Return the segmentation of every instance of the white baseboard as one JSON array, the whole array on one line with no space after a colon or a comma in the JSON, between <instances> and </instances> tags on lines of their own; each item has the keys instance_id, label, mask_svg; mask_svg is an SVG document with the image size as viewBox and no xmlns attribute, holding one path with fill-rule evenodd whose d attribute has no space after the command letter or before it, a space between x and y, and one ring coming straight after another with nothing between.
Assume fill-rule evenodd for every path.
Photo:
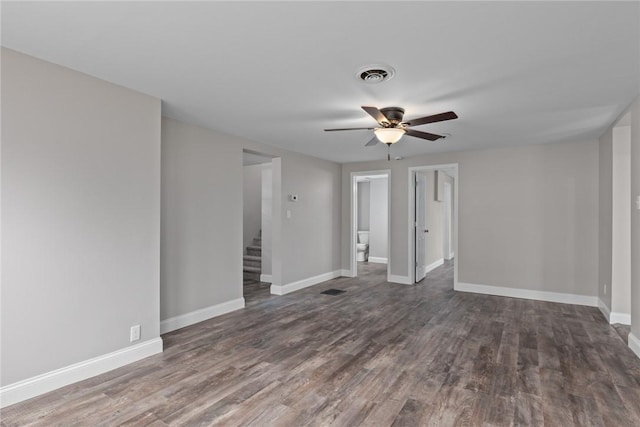
<instances>
[{"instance_id":1,"label":"white baseboard","mask_svg":"<svg viewBox=\"0 0 640 427\"><path fill-rule=\"evenodd\" d=\"M271 294L280 295L284 295L307 287L312 286L325 281L341 276L342 270L336 270L331 272L326 273L315 276L297 281L280 286L272 284L270 290Z\"/></svg>"},{"instance_id":2,"label":"white baseboard","mask_svg":"<svg viewBox=\"0 0 640 427\"><path fill-rule=\"evenodd\" d=\"M410 278L406 276L403 276L390 274L388 277L388 282L408 285L412 285Z\"/></svg>"},{"instance_id":3,"label":"white baseboard","mask_svg":"<svg viewBox=\"0 0 640 427\"><path fill-rule=\"evenodd\" d=\"M631 315L628 313L611 312L609 320L611 324L617 323L620 324L627 325L631 325Z\"/></svg>"},{"instance_id":4,"label":"white baseboard","mask_svg":"<svg viewBox=\"0 0 640 427\"><path fill-rule=\"evenodd\" d=\"M445 259L441 258L426 266L425 269L425 274L444 264L444 260Z\"/></svg>"},{"instance_id":5,"label":"white baseboard","mask_svg":"<svg viewBox=\"0 0 640 427\"><path fill-rule=\"evenodd\" d=\"M380 257L375 257L369 256L368 258L368 262L373 263L387 264L388 262L388 258Z\"/></svg>"},{"instance_id":6,"label":"white baseboard","mask_svg":"<svg viewBox=\"0 0 640 427\"><path fill-rule=\"evenodd\" d=\"M640 341L633 333L629 333L628 338L628 347L634 352L636 356L640 358Z\"/></svg>"},{"instance_id":7,"label":"white baseboard","mask_svg":"<svg viewBox=\"0 0 640 427\"><path fill-rule=\"evenodd\" d=\"M611 314L609 309L605 303L599 297L598 300L598 307L599 309L602 313L607 321L608 322L610 322Z\"/></svg>"},{"instance_id":8,"label":"white baseboard","mask_svg":"<svg viewBox=\"0 0 640 427\"><path fill-rule=\"evenodd\" d=\"M340 271L340 276L345 277L357 277L353 274L352 274L351 270L347 269L343 269L341 270Z\"/></svg>"},{"instance_id":9,"label":"white baseboard","mask_svg":"<svg viewBox=\"0 0 640 427\"><path fill-rule=\"evenodd\" d=\"M169 332L207 320L211 318L231 312L245 307L245 303L244 298L239 298L237 299L214 305L188 313L160 321L160 328L161 334Z\"/></svg>"},{"instance_id":10,"label":"white baseboard","mask_svg":"<svg viewBox=\"0 0 640 427\"><path fill-rule=\"evenodd\" d=\"M163 348L163 340L159 337L100 356L77 363L5 386L0 389L0 407L5 407L31 398L73 383L87 379L162 352Z\"/></svg>"},{"instance_id":11,"label":"white baseboard","mask_svg":"<svg viewBox=\"0 0 640 427\"><path fill-rule=\"evenodd\" d=\"M516 298L536 300L551 302L597 307L598 307L598 296L590 296L534 290L511 288L459 282L454 287L455 291L467 292L492 295Z\"/></svg>"},{"instance_id":12,"label":"white baseboard","mask_svg":"<svg viewBox=\"0 0 640 427\"><path fill-rule=\"evenodd\" d=\"M631 316L629 313L611 312L604 302L598 297L598 307L604 316L607 321L611 324L616 324L631 325Z\"/></svg>"},{"instance_id":13,"label":"white baseboard","mask_svg":"<svg viewBox=\"0 0 640 427\"><path fill-rule=\"evenodd\" d=\"M273 281L272 275L265 274L261 274L260 277L260 281L263 282L268 283L272 283Z\"/></svg>"}]
</instances>

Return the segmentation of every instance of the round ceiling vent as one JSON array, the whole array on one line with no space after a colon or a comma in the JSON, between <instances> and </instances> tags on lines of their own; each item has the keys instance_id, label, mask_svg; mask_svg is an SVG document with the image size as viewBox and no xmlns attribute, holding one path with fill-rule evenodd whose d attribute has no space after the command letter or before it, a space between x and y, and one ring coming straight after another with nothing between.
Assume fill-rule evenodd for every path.
<instances>
[{"instance_id":1,"label":"round ceiling vent","mask_svg":"<svg viewBox=\"0 0 640 427\"><path fill-rule=\"evenodd\" d=\"M368 84L378 84L390 80L395 74L395 70L391 67L387 65L375 64L377 65L370 65L359 69L356 74L356 77L358 80Z\"/></svg>"}]
</instances>

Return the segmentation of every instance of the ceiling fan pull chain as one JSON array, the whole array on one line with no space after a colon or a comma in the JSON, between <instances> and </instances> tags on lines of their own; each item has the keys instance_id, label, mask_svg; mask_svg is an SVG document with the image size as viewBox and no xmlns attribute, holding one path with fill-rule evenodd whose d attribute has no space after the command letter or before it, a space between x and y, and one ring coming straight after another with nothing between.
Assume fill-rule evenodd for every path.
<instances>
[{"instance_id":1,"label":"ceiling fan pull chain","mask_svg":"<svg viewBox=\"0 0 640 427\"><path fill-rule=\"evenodd\" d=\"M388 156L388 161L390 161L390 148L391 144L387 144L388 150L388 154L387 158Z\"/></svg>"}]
</instances>

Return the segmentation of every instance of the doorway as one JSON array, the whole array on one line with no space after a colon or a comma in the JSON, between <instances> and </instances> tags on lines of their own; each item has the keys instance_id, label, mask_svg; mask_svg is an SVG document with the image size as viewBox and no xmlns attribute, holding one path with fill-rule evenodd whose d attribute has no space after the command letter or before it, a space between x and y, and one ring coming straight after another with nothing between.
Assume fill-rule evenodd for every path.
<instances>
[{"instance_id":1,"label":"doorway","mask_svg":"<svg viewBox=\"0 0 640 427\"><path fill-rule=\"evenodd\" d=\"M270 288L272 281L272 274L273 254L272 250L273 220L273 158L264 154L243 150L243 293L246 305L271 297Z\"/></svg>"},{"instance_id":2,"label":"doorway","mask_svg":"<svg viewBox=\"0 0 640 427\"><path fill-rule=\"evenodd\" d=\"M431 274L435 274L453 270L453 282L457 284L458 270L458 265L456 261L458 208L457 210L458 164L439 165L414 167L409 168L408 241L409 279L412 284L428 280Z\"/></svg>"},{"instance_id":3,"label":"doorway","mask_svg":"<svg viewBox=\"0 0 640 427\"><path fill-rule=\"evenodd\" d=\"M390 182L390 171L386 170L379 171L351 172L351 215L350 238L350 267L349 276L354 277L359 275L380 274L386 271L387 279L389 275L389 265L390 261L389 238Z\"/></svg>"}]
</instances>

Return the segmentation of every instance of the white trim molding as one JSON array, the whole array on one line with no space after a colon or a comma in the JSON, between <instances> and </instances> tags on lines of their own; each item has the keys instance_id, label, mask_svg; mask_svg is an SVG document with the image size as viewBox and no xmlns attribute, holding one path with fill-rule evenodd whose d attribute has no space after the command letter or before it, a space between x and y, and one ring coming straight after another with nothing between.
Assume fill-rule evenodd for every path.
<instances>
[{"instance_id":1,"label":"white trim molding","mask_svg":"<svg viewBox=\"0 0 640 427\"><path fill-rule=\"evenodd\" d=\"M425 274L426 274L438 267L444 264L444 258L441 258L430 264L425 267Z\"/></svg>"},{"instance_id":2,"label":"white trim molding","mask_svg":"<svg viewBox=\"0 0 640 427\"><path fill-rule=\"evenodd\" d=\"M268 283L272 283L273 281L272 275L265 274L261 274L260 277L260 281L263 282Z\"/></svg>"},{"instance_id":3,"label":"white trim molding","mask_svg":"<svg viewBox=\"0 0 640 427\"><path fill-rule=\"evenodd\" d=\"M628 313L611 312L609 320L610 324L616 324L631 325L631 315Z\"/></svg>"},{"instance_id":4,"label":"white trim molding","mask_svg":"<svg viewBox=\"0 0 640 427\"><path fill-rule=\"evenodd\" d=\"M629 313L611 312L608 306L607 307L605 302L598 298L598 307L604 316L608 323L612 324L616 324L631 325L631 316Z\"/></svg>"},{"instance_id":5,"label":"white trim molding","mask_svg":"<svg viewBox=\"0 0 640 427\"><path fill-rule=\"evenodd\" d=\"M373 263L386 264L388 263L388 259L385 257L375 257L369 256L368 258L368 262Z\"/></svg>"},{"instance_id":6,"label":"white trim molding","mask_svg":"<svg viewBox=\"0 0 640 427\"><path fill-rule=\"evenodd\" d=\"M407 285L412 285L411 280L408 276L395 275L389 274L388 278L388 282L393 283L395 283Z\"/></svg>"},{"instance_id":7,"label":"white trim molding","mask_svg":"<svg viewBox=\"0 0 640 427\"><path fill-rule=\"evenodd\" d=\"M598 307L599 309L602 313L607 321L608 322L610 322L611 315L610 311L605 302L598 298Z\"/></svg>"},{"instance_id":8,"label":"white trim molding","mask_svg":"<svg viewBox=\"0 0 640 427\"><path fill-rule=\"evenodd\" d=\"M308 287L333 279L342 276L342 270L337 270L330 272L311 277L290 283L280 286L272 284L270 288L271 294L278 295L283 295Z\"/></svg>"},{"instance_id":9,"label":"white trim molding","mask_svg":"<svg viewBox=\"0 0 640 427\"><path fill-rule=\"evenodd\" d=\"M640 358L640 339L637 338L633 333L629 333L628 338L628 347L633 351L636 356Z\"/></svg>"},{"instance_id":10,"label":"white trim molding","mask_svg":"<svg viewBox=\"0 0 640 427\"><path fill-rule=\"evenodd\" d=\"M0 407L5 407L57 389L70 384L90 378L162 352L163 348L162 338L158 337L113 352L77 363L11 384L0 388Z\"/></svg>"},{"instance_id":11,"label":"white trim molding","mask_svg":"<svg viewBox=\"0 0 640 427\"><path fill-rule=\"evenodd\" d=\"M160 322L160 330L162 334L201 322L245 307L245 302L244 298L239 298L237 299L218 304L167 319Z\"/></svg>"},{"instance_id":12,"label":"white trim molding","mask_svg":"<svg viewBox=\"0 0 640 427\"><path fill-rule=\"evenodd\" d=\"M455 291L467 292L517 298L543 301L587 306L598 307L598 296L591 296L544 291L527 289L510 288L504 287L459 282L453 286Z\"/></svg>"},{"instance_id":13,"label":"white trim molding","mask_svg":"<svg viewBox=\"0 0 640 427\"><path fill-rule=\"evenodd\" d=\"M342 269L340 275L340 276L344 277L348 277L350 278L355 277L350 269Z\"/></svg>"}]
</instances>

